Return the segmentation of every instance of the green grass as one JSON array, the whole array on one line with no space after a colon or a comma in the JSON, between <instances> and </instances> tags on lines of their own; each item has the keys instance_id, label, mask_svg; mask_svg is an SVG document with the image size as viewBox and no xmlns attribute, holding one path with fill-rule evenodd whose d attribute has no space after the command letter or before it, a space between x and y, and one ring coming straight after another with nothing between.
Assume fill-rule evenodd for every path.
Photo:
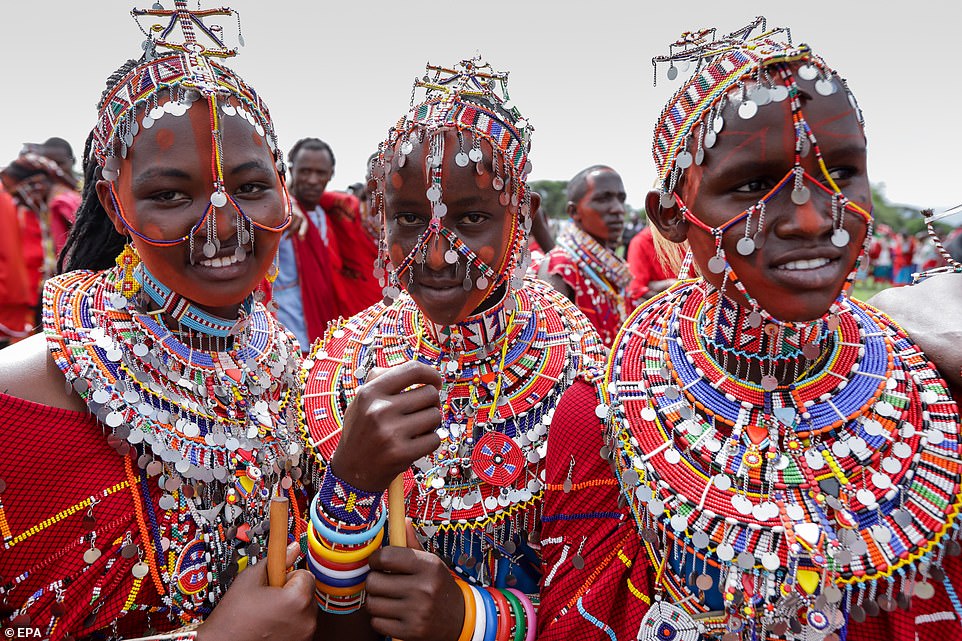
<instances>
[{"instance_id":1,"label":"green grass","mask_svg":"<svg viewBox=\"0 0 962 641\"><path fill-rule=\"evenodd\" d=\"M852 297L862 301L866 301L879 292L888 287L888 285L878 284L863 280L855 282L852 293Z\"/></svg>"}]
</instances>

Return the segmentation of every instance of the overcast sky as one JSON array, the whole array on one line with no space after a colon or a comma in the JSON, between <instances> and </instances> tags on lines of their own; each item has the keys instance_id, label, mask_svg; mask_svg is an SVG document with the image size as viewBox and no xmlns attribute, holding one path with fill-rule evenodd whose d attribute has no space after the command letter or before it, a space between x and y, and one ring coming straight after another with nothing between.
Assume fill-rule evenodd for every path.
<instances>
[{"instance_id":1,"label":"overcast sky","mask_svg":"<svg viewBox=\"0 0 962 641\"><path fill-rule=\"evenodd\" d=\"M650 133L659 112L677 85L662 77L653 88L651 56L663 54L681 32L710 25L728 33L764 12L770 25L790 26L796 42L807 42L848 80L866 115L871 178L893 202L939 209L961 203L962 85L958 79L962 2L919 0L880 4L842 0L794 2L697 2L626 0L487 0L483 2L404 0L233 0L230 4L240 11L246 45L230 64L266 98L284 149L301 137L318 136L333 145L338 165L332 187L341 189L363 177L364 161L407 107L413 78L423 73L425 62L451 64L480 50L495 67L510 71L511 98L534 126L532 179L566 179L586 165L609 163L623 175L630 202L639 207L654 178ZM79 157L106 77L127 58L139 56L142 37L129 15L131 0L37 0L5 3L0 25L0 57L5 64L0 106L0 166L12 159L24 141L39 142L55 134L71 140ZM237 38L235 25L224 24L232 42ZM143 0L135 6L148 7L154 0Z\"/></svg>"}]
</instances>

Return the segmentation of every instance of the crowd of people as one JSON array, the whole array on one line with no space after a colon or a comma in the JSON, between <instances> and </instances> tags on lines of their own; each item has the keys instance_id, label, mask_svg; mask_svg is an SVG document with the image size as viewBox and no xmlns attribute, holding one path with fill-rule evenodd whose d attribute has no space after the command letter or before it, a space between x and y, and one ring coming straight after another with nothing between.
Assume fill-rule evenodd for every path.
<instances>
[{"instance_id":1,"label":"crowd of people","mask_svg":"<svg viewBox=\"0 0 962 641\"><path fill-rule=\"evenodd\" d=\"M962 348L958 336L960 263L926 218L927 236L912 237L873 223L864 117L846 82L811 47L759 18L734 32L688 31L652 62L670 80L689 70L655 124L653 159L658 181L645 198L646 225L629 231L626 185L614 167L592 163L567 181L564 224L552 225L530 185L535 127L508 95L508 74L479 56L424 69L364 169L365 180L334 192L335 151L320 138L306 136L282 151L264 98L224 63L233 53L209 21L235 18L231 8L195 9L178 0L131 13L167 25L150 31L141 58L129 60L107 79L76 176L73 150L62 138L29 145L2 172L2 297L0 377L0 627L40 639L284 639L765 641L945 640L962 633L960 510L962 506ZM849 296L860 274L898 286L865 303Z\"/></svg>"}]
</instances>

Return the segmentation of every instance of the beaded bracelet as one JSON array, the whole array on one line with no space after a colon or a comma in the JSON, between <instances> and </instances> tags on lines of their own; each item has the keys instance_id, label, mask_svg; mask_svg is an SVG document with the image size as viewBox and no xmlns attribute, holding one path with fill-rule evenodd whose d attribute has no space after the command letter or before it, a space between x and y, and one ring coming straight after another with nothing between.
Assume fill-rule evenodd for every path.
<instances>
[{"instance_id":1,"label":"beaded bracelet","mask_svg":"<svg viewBox=\"0 0 962 641\"><path fill-rule=\"evenodd\" d=\"M533 605L529 598L522 592L514 588L508 588L507 591L515 595L521 603L525 612L527 628L525 641L534 641L537 629L536 622L536 613Z\"/></svg>"},{"instance_id":2,"label":"beaded bracelet","mask_svg":"<svg viewBox=\"0 0 962 641\"><path fill-rule=\"evenodd\" d=\"M508 590L501 590L510 605L514 622L514 635L512 641L524 641L527 631L527 620L524 608L518 597Z\"/></svg>"},{"instance_id":3,"label":"beaded bracelet","mask_svg":"<svg viewBox=\"0 0 962 641\"><path fill-rule=\"evenodd\" d=\"M496 641L509 641L513 626L513 620L512 609L502 591L493 587L487 587L487 590L495 603L497 611L497 632Z\"/></svg>"},{"instance_id":4,"label":"beaded bracelet","mask_svg":"<svg viewBox=\"0 0 962 641\"><path fill-rule=\"evenodd\" d=\"M350 533L333 530L324 523L324 519L320 518L318 500L320 495L316 495L311 505L311 522L316 533L321 535L326 540L339 545L353 546L362 544L372 540L383 527L387 517L387 511L382 509L376 523L372 526L366 526L365 529Z\"/></svg>"},{"instance_id":5,"label":"beaded bracelet","mask_svg":"<svg viewBox=\"0 0 962 641\"><path fill-rule=\"evenodd\" d=\"M464 619L461 632L457 641L471 641L476 623L476 609L475 600L470 587L467 583L457 578L456 583L461 591L464 604Z\"/></svg>"},{"instance_id":6,"label":"beaded bracelet","mask_svg":"<svg viewBox=\"0 0 962 641\"><path fill-rule=\"evenodd\" d=\"M329 464L323 474L319 489L312 504L312 514L319 509L327 516L348 526L368 526L375 517L375 513L381 506L381 499L384 492L368 492L358 489L335 475ZM331 500L337 496L341 505L335 505Z\"/></svg>"}]
</instances>

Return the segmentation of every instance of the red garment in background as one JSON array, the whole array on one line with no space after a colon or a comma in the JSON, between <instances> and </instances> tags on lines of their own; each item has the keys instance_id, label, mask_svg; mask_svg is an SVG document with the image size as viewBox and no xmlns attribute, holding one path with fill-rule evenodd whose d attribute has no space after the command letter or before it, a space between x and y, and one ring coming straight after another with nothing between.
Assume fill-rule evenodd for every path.
<instances>
[{"instance_id":1,"label":"red garment in background","mask_svg":"<svg viewBox=\"0 0 962 641\"><path fill-rule=\"evenodd\" d=\"M611 346L626 317L622 302L608 295L594 282L583 273L579 266L572 259L562 246L556 246L545 255L541 262L546 274L559 276L574 292L574 303L588 318L598 333L606 347Z\"/></svg>"},{"instance_id":2,"label":"red garment in background","mask_svg":"<svg viewBox=\"0 0 962 641\"><path fill-rule=\"evenodd\" d=\"M13 199L8 193L0 189L0 227L3 231L0 235L0 339L16 339L24 337L32 328L35 314L34 307L37 302L37 294L36 283L29 277L23 251L24 247L18 219L18 208Z\"/></svg>"},{"instance_id":3,"label":"red garment in background","mask_svg":"<svg viewBox=\"0 0 962 641\"><path fill-rule=\"evenodd\" d=\"M333 255L332 262L335 268L335 288L338 293L339 313L345 317L350 317L382 299L382 289L372 274L377 256L377 245L364 228L360 215L360 203L356 197L349 193L326 191L321 197L319 204L326 214L329 228L328 235L328 250Z\"/></svg>"},{"instance_id":4,"label":"red garment in background","mask_svg":"<svg viewBox=\"0 0 962 641\"><path fill-rule=\"evenodd\" d=\"M58 257L62 250L69 232L75 221L76 213L82 201L81 195L74 190L64 188L55 192L48 205L51 216L50 225L56 251Z\"/></svg>"},{"instance_id":5,"label":"red garment in background","mask_svg":"<svg viewBox=\"0 0 962 641\"><path fill-rule=\"evenodd\" d=\"M332 263L332 254L310 216L305 216L307 223L307 231L302 239L294 233L291 237L294 250L304 318L309 342L323 335L329 321L336 319L343 314L339 305L339 297L335 288L337 280L334 276L336 267ZM301 345L302 351L310 347Z\"/></svg>"},{"instance_id":6,"label":"red garment in background","mask_svg":"<svg viewBox=\"0 0 962 641\"><path fill-rule=\"evenodd\" d=\"M642 302L643 297L649 292L649 282L671 279L676 276L668 272L659 260L655 249L651 226L646 226L633 237L628 246L626 259L632 276L627 292L628 305L631 310Z\"/></svg>"},{"instance_id":7,"label":"red garment in background","mask_svg":"<svg viewBox=\"0 0 962 641\"><path fill-rule=\"evenodd\" d=\"M543 581L538 619L539 641L634 639L654 593L655 574L628 508L619 505L619 489L609 463L598 454L604 442L602 425L594 411L599 402L593 386L579 379L566 391L555 411L546 459L545 495L542 522ZM860 623L848 622L846 641L945 641L962 638L962 625L943 584L934 584L936 595L928 600L914 598L909 612L898 610ZM962 591L962 560L946 555L941 565L955 590ZM585 562L581 570L571 562L576 549ZM571 492L563 491L566 478L571 480ZM599 625L608 626L613 636Z\"/></svg>"}]
</instances>

